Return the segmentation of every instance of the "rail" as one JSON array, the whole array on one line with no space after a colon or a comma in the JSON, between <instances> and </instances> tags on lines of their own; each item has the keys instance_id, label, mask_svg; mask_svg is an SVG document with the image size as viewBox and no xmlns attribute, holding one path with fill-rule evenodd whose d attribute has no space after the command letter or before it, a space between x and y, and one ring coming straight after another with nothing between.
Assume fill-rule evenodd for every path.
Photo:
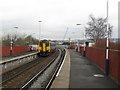
<instances>
[{"instance_id":1,"label":"rail","mask_svg":"<svg viewBox=\"0 0 120 90\"><path fill-rule=\"evenodd\" d=\"M30 80L25 84L22 86L20 90L23 90L27 88L30 88L33 83L41 76L42 76L42 73L44 77L45 70L46 72L48 68L49 69L52 64L57 60L60 60L62 53L61 49L60 51L59 49L59 55L55 57L54 58L49 64L47 64L45 68L44 68L37 74Z\"/></svg>"},{"instance_id":2,"label":"rail","mask_svg":"<svg viewBox=\"0 0 120 90\"><path fill-rule=\"evenodd\" d=\"M52 76L45 88L45 90L49 90L51 85L52 85L53 82L56 76L58 76L59 73L66 58L66 49L64 49L64 51L61 57L61 58L60 62Z\"/></svg>"}]
</instances>

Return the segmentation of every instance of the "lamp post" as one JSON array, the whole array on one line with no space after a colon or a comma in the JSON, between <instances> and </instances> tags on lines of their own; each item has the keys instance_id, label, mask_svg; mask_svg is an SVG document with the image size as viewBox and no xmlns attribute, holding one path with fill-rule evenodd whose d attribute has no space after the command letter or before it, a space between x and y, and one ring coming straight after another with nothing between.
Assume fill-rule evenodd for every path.
<instances>
[{"instance_id":1,"label":"lamp post","mask_svg":"<svg viewBox=\"0 0 120 90\"><path fill-rule=\"evenodd\" d=\"M71 47L71 38L69 36L69 42Z\"/></svg>"},{"instance_id":2,"label":"lamp post","mask_svg":"<svg viewBox=\"0 0 120 90\"><path fill-rule=\"evenodd\" d=\"M15 28L15 36L14 41L16 41L17 37L17 32L18 26L13 27Z\"/></svg>"},{"instance_id":3,"label":"lamp post","mask_svg":"<svg viewBox=\"0 0 120 90\"><path fill-rule=\"evenodd\" d=\"M18 27L16 26L13 28L18 29Z\"/></svg>"},{"instance_id":4,"label":"lamp post","mask_svg":"<svg viewBox=\"0 0 120 90\"><path fill-rule=\"evenodd\" d=\"M12 56L12 47L13 45L12 34L11 35L10 46L10 56Z\"/></svg>"},{"instance_id":5,"label":"lamp post","mask_svg":"<svg viewBox=\"0 0 120 90\"><path fill-rule=\"evenodd\" d=\"M108 57L109 53L109 35L107 35L106 48L106 72L105 73L108 77L109 73L109 55ZM107 1L107 34L110 34L108 33L109 29L108 20L109 20L108 11L108 0Z\"/></svg>"},{"instance_id":6,"label":"lamp post","mask_svg":"<svg viewBox=\"0 0 120 90\"><path fill-rule=\"evenodd\" d=\"M11 35L10 46L10 56L12 56L13 48L13 38L11 33ZM17 29L19 27L16 26L13 28Z\"/></svg>"},{"instance_id":7,"label":"lamp post","mask_svg":"<svg viewBox=\"0 0 120 90\"><path fill-rule=\"evenodd\" d=\"M13 27L15 28L15 35L17 35L17 31L18 27L17 26Z\"/></svg>"},{"instance_id":8,"label":"lamp post","mask_svg":"<svg viewBox=\"0 0 120 90\"><path fill-rule=\"evenodd\" d=\"M80 48L79 40L78 41L78 51L79 53L80 49L79 46ZM82 25L80 24L75 24L78 25Z\"/></svg>"},{"instance_id":9,"label":"lamp post","mask_svg":"<svg viewBox=\"0 0 120 90\"><path fill-rule=\"evenodd\" d=\"M85 30L84 32L84 38L83 36L84 42L84 55L82 56L85 56ZM80 45L78 40L78 42L78 53L80 51L79 47ZM78 25L83 25L81 24L75 24Z\"/></svg>"},{"instance_id":10,"label":"lamp post","mask_svg":"<svg viewBox=\"0 0 120 90\"><path fill-rule=\"evenodd\" d=\"M17 26L13 27L17 29L18 27Z\"/></svg>"},{"instance_id":11,"label":"lamp post","mask_svg":"<svg viewBox=\"0 0 120 90\"><path fill-rule=\"evenodd\" d=\"M30 39L31 42L31 46L33 44L32 35L36 34L34 33L33 33L29 36L31 36L31 41Z\"/></svg>"},{"instance_id":12,"label":"lamp post","mask_svg":"<svg viewBox=\"0 0 120 90\"><path fill-rule=\"evenodd\" d=\"M15 28L15 35L17 35L17 32L18 26L13 27Z\"/></svg>"},{"instance_id":13,"label":"lamp post","mask_svg":"<svg viewBox=\"0 0 120 90\"><path fill-rule=\"evenodd\" d=\"M43 21L37 21L39 22L39 42L40 40L40 34L41 28L41 24L40 23Z\"/></svg>"},{"instance_id":14,"label":"lamp post","mask_svg":"<svg viewBox=\"0 0 120 90\"><path fill-rule=\"evenodd\" d=\"M72 32L72 33L74 37L75 32ZM73 46L74 44L74 38L72 44Z\"/></svg>"}]
</instances>

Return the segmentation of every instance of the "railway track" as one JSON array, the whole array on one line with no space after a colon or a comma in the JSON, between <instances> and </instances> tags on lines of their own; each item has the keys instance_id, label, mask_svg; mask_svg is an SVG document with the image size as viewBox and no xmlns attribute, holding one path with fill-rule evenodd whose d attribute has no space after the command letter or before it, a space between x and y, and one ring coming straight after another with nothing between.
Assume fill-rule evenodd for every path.
<instances>
[{"instance_id":1,"label":"railway track","mask_svg":"<svg viewBox=\"0 0 120 90\"><path fill-rule=\"evenodd\" d=\"M56 74L57 74L59 69L61 65L65 55L65 51L63 50L62 52L61 50L59 56L55 58L44 68L38 73L30 80L25 84L22 86L20 90L28 89L31 90L32 87L33 89L36 88L48 90L50 87L52 83L56 76ZM51 69L53 70L50 70Z\"/></svg>"},{"instance_id":2,"label":"railway track","mask_svg":"<svg viewBox=\"0 0 120 90\"><path fill-rule=\"evenodd\" d=\"M61 57L59 61L57 67L56 65L56 70L55 68L49 80L48 81L47 85L45 86L45 90L49 90L54 80L57 75L58 73L59 75L59 71L61 67L62 68L63 61L65 58L66 51L65 48L62 52L60 57Z\"/></svg>"},{"instance_id":3,"label":"railway track","mask_svg":"<svg viewBox=\"0 0 120 90\"><path fill-rule=\"evenodd\" d=\"M45 59L41 57L40 59L42 60L38 60L38 59L23 65L20 67L14 69L3 74L2 75L2 84L13 78L17 76L23 72L31 68L37 64L38 63L42 61L43 60ZM26 66L27 66L27 67L26 68Z\"/></svg>"},{"instance_id":4,"label":"railway track","mask_svg":"<svg viewBox=\"0 0 120 90\"><path fill-rule=\"evenodd\" d=\"M49 63L52 61L50 60L54 60L52 59L58 56L58 52L56 52L50 56L45 58L46 57L39 58L35 60L34 61L24 65L23 66L16 69L12 71L6 73L2 76L3 78L3 80L1 84L2 84L2 88L3 90L5 89L12 88L16 88L16 89L20 88L26 83L39 72Z\"/></svg>"}]
</instances>

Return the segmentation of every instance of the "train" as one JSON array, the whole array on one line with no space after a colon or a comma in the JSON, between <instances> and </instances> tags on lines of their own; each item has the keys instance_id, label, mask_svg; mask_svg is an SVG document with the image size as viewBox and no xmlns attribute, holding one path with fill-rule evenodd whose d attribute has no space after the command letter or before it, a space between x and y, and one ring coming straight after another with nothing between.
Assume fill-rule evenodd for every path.
<instances>
[{"instance_id":1,"label":"train","mask_svg":"<svg viewBox=\"0 0 120 90\"><path fill-rule=\"evenodd\" d=\"M56 44L55 43L48 40L42 40L38 42L38 51L37 55L40 56L49 56L51 52L52 54L56 49Z\"/></svg>"}]
</instances>

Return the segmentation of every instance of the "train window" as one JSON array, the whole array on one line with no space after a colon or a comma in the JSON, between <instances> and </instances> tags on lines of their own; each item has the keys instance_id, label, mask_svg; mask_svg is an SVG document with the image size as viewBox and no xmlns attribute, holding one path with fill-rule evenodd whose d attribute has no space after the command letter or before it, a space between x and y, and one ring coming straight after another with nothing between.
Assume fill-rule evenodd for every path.
<instances>
[{"instance_id":1,"label":"train window","mask_svg":"<svg viewBox=\"0 0 120 90\"><path fill-rule=\"evenodd\" d=\"M42 46L42 42L40 42L39 46Z\"/></svg>"},{"instance_id":2,"label":"train window","mask_svg":"<svg viewBox=\"0 0 120 90\"><path fill-rule=\"evenodd\" d=\"M46 44L46 46L49 46L49 41L47 41Z\"/></svg>"}]
</instances>

